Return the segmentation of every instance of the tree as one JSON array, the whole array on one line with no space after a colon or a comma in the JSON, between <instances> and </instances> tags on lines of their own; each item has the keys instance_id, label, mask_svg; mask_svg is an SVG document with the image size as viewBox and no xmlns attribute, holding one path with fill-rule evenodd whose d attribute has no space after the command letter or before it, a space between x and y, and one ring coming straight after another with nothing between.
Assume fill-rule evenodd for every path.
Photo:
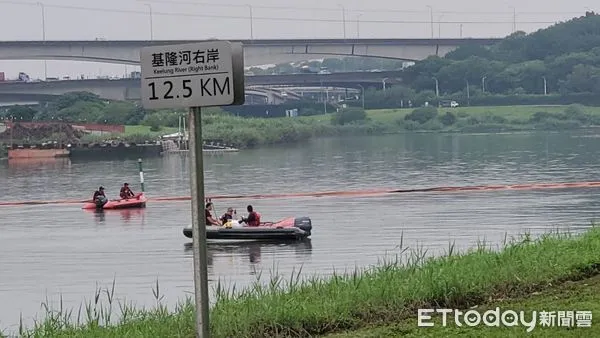
<instances>
[{"instance_id":1,"label":"tree","mask_svg":"<svg viewBox=\"0 0 600 338\"><path fill-rule=\"evenodd\" d=\"M567 76L566 80L563 84L563 88L568 92L573 92L578 93L582 92L595 93L600 94L600 68L589 65L585 65L581 64L574 67L572 72Z\"/></svg>"},{"instance_id":2,"label":"tree","mask_svg":"<svg viewBox=\"0 0 600 338\"><path fill-rule=\"evenodd\" d=\"M365 110L360 108L345 108L347 109L342 109L335 113L332 117L332 124L341 125L360 122L364 121L367 118Z\"/></svg>"},{"instance_id":3,"label":"tree","mask_svg":"<svg viewBox=\"0 0 600 338\"><path fill-rule=\"evenodd\" d=\"M21 105L13 105L6 110L5 117L11 117L16 120L27 121L31 121L37 113L37 111L29 106Z\"/></svg>"},{"instance_id":4,"label":"tree","mask_svg":"<svg viewBox=\"0 0 600 338\"><path fill-rule=\"evenodd\" d=\"M95 103L104 102L98 95L88 92L70 92L60 96L50 104L51 108L56 111L66 108L73 105L78 102L82 101Z\"/></svg>"},{"instance_id":5,"label":"tree","mask_svg":"<svg viewBox=\"0 0 600 338\"><path fill-rule=\"evenodd\" d=\"M489 47L477 45L468 45L464 46L461 46L454 50L449 52L445 56L445 58L450 60L459 61L467 59L471 57L478 57L486 59L493 59L493 54Z\"/></svg>"}]
</instances>

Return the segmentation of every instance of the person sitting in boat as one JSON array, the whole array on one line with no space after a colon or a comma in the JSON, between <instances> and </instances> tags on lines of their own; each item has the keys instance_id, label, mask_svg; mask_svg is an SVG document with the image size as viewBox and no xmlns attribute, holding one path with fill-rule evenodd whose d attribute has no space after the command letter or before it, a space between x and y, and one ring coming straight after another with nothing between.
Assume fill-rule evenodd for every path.
<instances>
[{"instance_id":1,"label":"person sitting in boat","mask_svg":"<svg viewBox=\"0 0 600 338\"><path fill-rule=\"evenodd\" d=\"M128 183L124 183L123 187L120 190L120 195L121 199L128 199L134 197L135 197L135 195L129 187Z\"/></svg>"},{"instance_id":2,"label":"person sitting in boat","mask_svg":"<svg viewBox=\"0 0 600 338\"><path fill-rule=\"evenodd\" d=\"M220 221L224 224L233 219L234 210L232 207L228 207L226 213L221 216Z\"/></svg>"},{"instance_id":3,"label":"person sitting in boat","mask_svg":"<svg viewBox=\"0 0 600 338\"><path fill-rule=\"evenodd\" d=\"M208 226L217 225L217 226L221 225L221 222L213 217L211 212L213 209L213 204L212 202L208 202L206 205L205 210L205 217L206 225Z\"/></svg>"},{"instance_id":4,"label":"person sitting in boat","mask_svg":"<svg viewBox=\"0 0 600 338\"><path fill-rule=\"evenodd\" d=\"M103 207L108 201L104 192L104 187L100 185L99 189L94 192L93 199L92 199L94 203L95 203L97 207Z\"/></svg>"},{"instance_id":5,"label":"person sitting in boat","mask_svg":"<svg viewBox=\"0 0 600 338\"><path fill-rule=\"evenodd\" d=\"M247 207L248 214L249 213L247 218L243 218L240 222L244 222L250 227L255 227L260 225L260 215L257 211L253 211L253 207L249 204Z\"/></svg>"}]
</instances>

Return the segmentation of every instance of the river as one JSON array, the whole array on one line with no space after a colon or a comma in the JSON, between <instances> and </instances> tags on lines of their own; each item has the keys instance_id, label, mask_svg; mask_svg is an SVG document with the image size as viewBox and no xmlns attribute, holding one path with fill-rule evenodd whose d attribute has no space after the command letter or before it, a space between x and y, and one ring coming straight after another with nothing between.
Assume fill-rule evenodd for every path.
<instances>
[{"instance_id":1,"label":"river","mask_svg":"<svg viewBox=\"0 0 600 338\"><path fill-rule=\"evenodd\" d=\"M399 244L412 248L420 247L439 254L453 241L462 250L482 239L499 246L505 237L525 232L536 234L558 228L583 229L596 217L600 199L594 189L468 192L458 193L411 193L372 197L333 197L214 201L220 215L229 205L237 208L239 215L249 202L267 219L274 220L289 216L310 216L314 228L311 242L293 245L249 244L209 244L209 276L212 285L218 280L243 286L253 282L261 269L265 279L274 269L286 276L301 267L304 275L320 275L374 264L386 255L400 252ZM249 194L380 188L408 188L457 185L499 184L598 180L598 139L582 132L476 135L424 134L322 139L299 145L248 150L216 156L205 156L205 181L208 194ZM114 278L117 298L135 302L139 306L152 306L155 302L152 291L157 279L165 302L172 305L193 292L192 253L186 244L192 241L182 236L182 227L190 224L190 201L177 202L150 202L146 209L98 213L82 211L79 204L37 205L0 207L0 329L13 330L22 312L25 322L42 313L40 304L47 299L56 307L61 294L65 307L76 309L82 301L93 297L96 286L110 287ZM24 163L0 162L0 201L31 200L86 199L102 184L110 197L117 197L120 184L127 180L139 192L137 161L73 161L66 159L50 163ZM184 154L144 160L146 190L149 197L189 195L188 158Z\"/></svg>"}]
</instances>

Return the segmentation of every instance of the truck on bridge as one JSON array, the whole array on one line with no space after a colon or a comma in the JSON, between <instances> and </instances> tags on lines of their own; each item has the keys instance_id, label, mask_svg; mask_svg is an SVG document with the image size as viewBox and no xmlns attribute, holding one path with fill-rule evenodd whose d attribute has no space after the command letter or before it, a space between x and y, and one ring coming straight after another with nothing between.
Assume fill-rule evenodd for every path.
<instances>
[{"instance_id":1,"label":"truck on bridge","mask_svg":"<svg viewBox=\"0 0 600 338\"><path fill-rule=\"evenodd\" d=\"M18 77L16 80L8 80L6 77L5 72L0 72L0 82L33 82L28 74L27 74L23 72L19 72Z\"/></svg>"}]
</instances>

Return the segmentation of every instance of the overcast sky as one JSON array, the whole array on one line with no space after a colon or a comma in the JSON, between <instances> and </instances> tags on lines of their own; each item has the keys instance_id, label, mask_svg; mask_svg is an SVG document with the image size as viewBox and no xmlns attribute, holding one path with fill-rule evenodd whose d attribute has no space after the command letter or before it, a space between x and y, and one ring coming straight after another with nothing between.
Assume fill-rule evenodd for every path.
<instances>
[{"instance_id":1,"label":"overcast sky","mask_svg":"<svg viewBox=\"0 0 600 338\"><path fill-rule=\"evenodd\" d=\"M249 5L252 5L254 39L284 38L344 38L342 4L345 8L346 38L431 38L430 5L433 11L434 36L445 38L460 37L462 24L462 37L504 37L513 31L513 9L517 11L516 29L531 32L560 21L584 14L586 10L594 10L594 2L589 0L553 1L532 0L524 1L439 0L419 1L378 0L365 1L307 0L302 1L282 0L149 0L106 0L102 1L76 0L49 0L44 2L46 40L92 40L96 38L119 40L151 39L149 3L152 9L153 34L154 40L171 39L250 39ZM0 0L0 40L42 40L42 7L29 0ZM137 68L131 66L69 61L48 61L48 77L76 76L123 75ZM35 78L42 78L44 73L43 61L0 61L0 72L4 71L9 78L14 78L21 70ZM419 23L402 23L407 21L416 21ZM272 6L288 8L263 8Z\"/></svg>"}]
</instances>

